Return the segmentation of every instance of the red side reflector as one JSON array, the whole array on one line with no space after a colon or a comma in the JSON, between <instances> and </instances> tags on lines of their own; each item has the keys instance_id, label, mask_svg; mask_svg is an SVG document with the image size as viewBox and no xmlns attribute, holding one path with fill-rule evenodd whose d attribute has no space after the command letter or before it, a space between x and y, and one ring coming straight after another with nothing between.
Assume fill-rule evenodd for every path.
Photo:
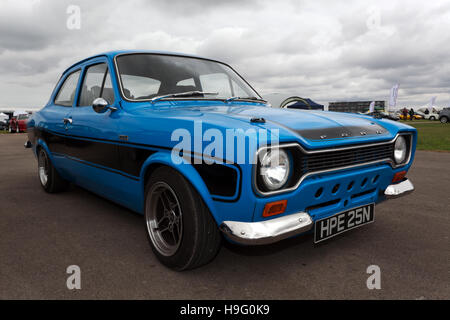
<instances>
[{"instance_id":1,"label":"red side reflector","mask_svg":"<svg viewBox=\"0 0 450 320\"><path fill-rule=\"evenodd\" d=\"M263 217L268 217L284 213L286 209L287 205L287 200L280 200L282 201L278 201L269 203L268 202L265 206L263 213Z\"/></svg>"},{"instance_id":2,"label":"red side reflector","mask_svg":"<svg viewBox=\"0 0 450 320\"><path fill-rule=\"evenodd\" d=\"M392 181L393 183L400 182L403 180L406 175L407 171L402 171L397 173L396 173L393 178Z\"/></svg>"}]
</instances>

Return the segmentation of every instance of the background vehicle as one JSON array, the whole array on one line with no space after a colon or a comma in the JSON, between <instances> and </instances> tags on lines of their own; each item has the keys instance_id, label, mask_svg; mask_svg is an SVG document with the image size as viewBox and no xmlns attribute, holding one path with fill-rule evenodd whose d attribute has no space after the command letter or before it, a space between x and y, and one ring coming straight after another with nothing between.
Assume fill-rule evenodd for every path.
<instances>
[{"instance_id":1,"label":"background vehicle","mask_svg":"<svg viewBox=\"0 0 450 320\"><path fill-rule=\"evenodd\" d=\"M449 123L450 119L450 108L445 108L440 112L439 117L439 121L442 123Z\"/></svg>"},{"instance_id":2,"label":"background vehicle","mask_svg":"<svg viewBox=\"0 0 450 320\"><path fill-rule=\"evenodd\" d=\"M27 130L27 122L29 118L29 115L27 114L20 114L11 119L9 125L9 132L16 132L14 133L26 132Z\"/></svg>"},{"instance_id":3,"label":"background vehicle","mask_svg":"<svg viewBox=\"0 0 450 320\"><path fill-rule=\"evenodd\" d=\"M370 113L371 112L360 113L362 114L372 116L376 118L393 120L394 121L398 121L400 118L397 114L393 113L389 113L381 111L377 111Z\"/></svg>"},{"instance_id":4,"label":"background vehicle","mask_svg":"<svg viewBox=\"0 0 450 320\"><path fill-rule=\"evenodd\" d=\"M417 110L417 114L422 116L424 119L428 120L432 120L432 121L440 119L439 118L439 112L437 109L433 108L432 107L431 113L429 109L425 107L426 108L421 108Z\"/></svg>"},{"instance_id":5,"label":"background vehicle","mask_svg":"<svg viewBox=\"0 0 450 320\"><path fill-rule=\"evenodd\" d=\"M263 97L269 102L272 107L277 108L302 109L305 110L324 110L324 106L315 102L308 98L303 98L299 96L292 94L271 93L273 94L268 94Z\"/></svg>"},{"instance_id":6,"label":"background vehicle","mask_svg":"<svg viewBox=\"0 0 450 320\"><path fill-rule=\"evenodd\" d=\"M411 118L409 114L408 114L405 119L405 116L402 114L400 114L399 117L402 120L410 120ZM413 119L415 120L419 120L424 118L422 116L418 114L414 114Z\"/></svg>"}]
</instances>

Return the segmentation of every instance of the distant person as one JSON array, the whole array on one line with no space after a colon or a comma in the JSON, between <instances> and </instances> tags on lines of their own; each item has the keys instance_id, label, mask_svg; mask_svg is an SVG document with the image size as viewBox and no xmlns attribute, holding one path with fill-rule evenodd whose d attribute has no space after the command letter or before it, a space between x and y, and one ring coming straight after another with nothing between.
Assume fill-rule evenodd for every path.
<instances>
[{"instance_id":1,"label":"distant person","mask_svg":"<svg viewBox=\"0 0 450 320\"><path fill-rule=\"evenodd\" d=\"M408 112L409 111L405 108L407 107L403 108L402 113L405 120L407 120Z\"/></svg>"},{"instance_id":2,"label":"distant person","mask_svg":"<svg viewBox=\"0 0 450 320\"><path fill-rule=\"evenodd\" d=\"M415 113L413 108L412 107L409 111L410 119L410 121L413 121L414 115Z\"/></svg>"}]
</instances>

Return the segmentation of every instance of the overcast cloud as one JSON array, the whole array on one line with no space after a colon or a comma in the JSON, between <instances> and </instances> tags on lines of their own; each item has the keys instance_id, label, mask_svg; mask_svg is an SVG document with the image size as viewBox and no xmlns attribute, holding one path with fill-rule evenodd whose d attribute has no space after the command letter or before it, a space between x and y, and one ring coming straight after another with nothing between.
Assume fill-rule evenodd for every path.
<instances>
[{"instance_id":1,"label":"overcast cloud","mask_svg":"<svg viewBox=\"0 0 450 320\"><path fill-rule=\"evenodd\" d=\"M44 105L62 71L76 61L97 53L117 49L130 49L163 50L190 53L221 60L230 64L263 95L274 92L294 93L325 104L331 101L358 100L387 100L391 86L398 82L400 86L398 106L426 105L432 96L437 96L437 106L448 106L450 102L450 2L443 1L285 1L141 0L82 1L18 0L0 0L0 107L40 107ZM76 4L81 10L81 29L70 30L65 26L69 17L67 7Z\"/></svg>"}]
</instances>

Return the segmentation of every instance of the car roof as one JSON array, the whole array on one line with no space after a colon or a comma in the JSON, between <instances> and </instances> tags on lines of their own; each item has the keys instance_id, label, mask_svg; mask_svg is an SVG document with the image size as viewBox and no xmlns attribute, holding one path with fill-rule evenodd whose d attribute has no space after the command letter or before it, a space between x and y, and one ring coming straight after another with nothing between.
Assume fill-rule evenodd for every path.
<instances>
[{"instance_id":1,"label":"car roof","mask_svg":"<svg viewBox=\"0 0 450 320\"><path fill-rule=\"evenodd\" d=\"M217 60L212 59L190 54L181 53L165 51L149 50L113 50L115 51L110 51L91 56L75 63L66 69L63 73L64 76L68 71L85 62L99 57L107 57L111 59L118 55L127 54L135 54L144 53L159 54L172 55L189 57L217 61Z\"/></svg>"}]
</instances>

